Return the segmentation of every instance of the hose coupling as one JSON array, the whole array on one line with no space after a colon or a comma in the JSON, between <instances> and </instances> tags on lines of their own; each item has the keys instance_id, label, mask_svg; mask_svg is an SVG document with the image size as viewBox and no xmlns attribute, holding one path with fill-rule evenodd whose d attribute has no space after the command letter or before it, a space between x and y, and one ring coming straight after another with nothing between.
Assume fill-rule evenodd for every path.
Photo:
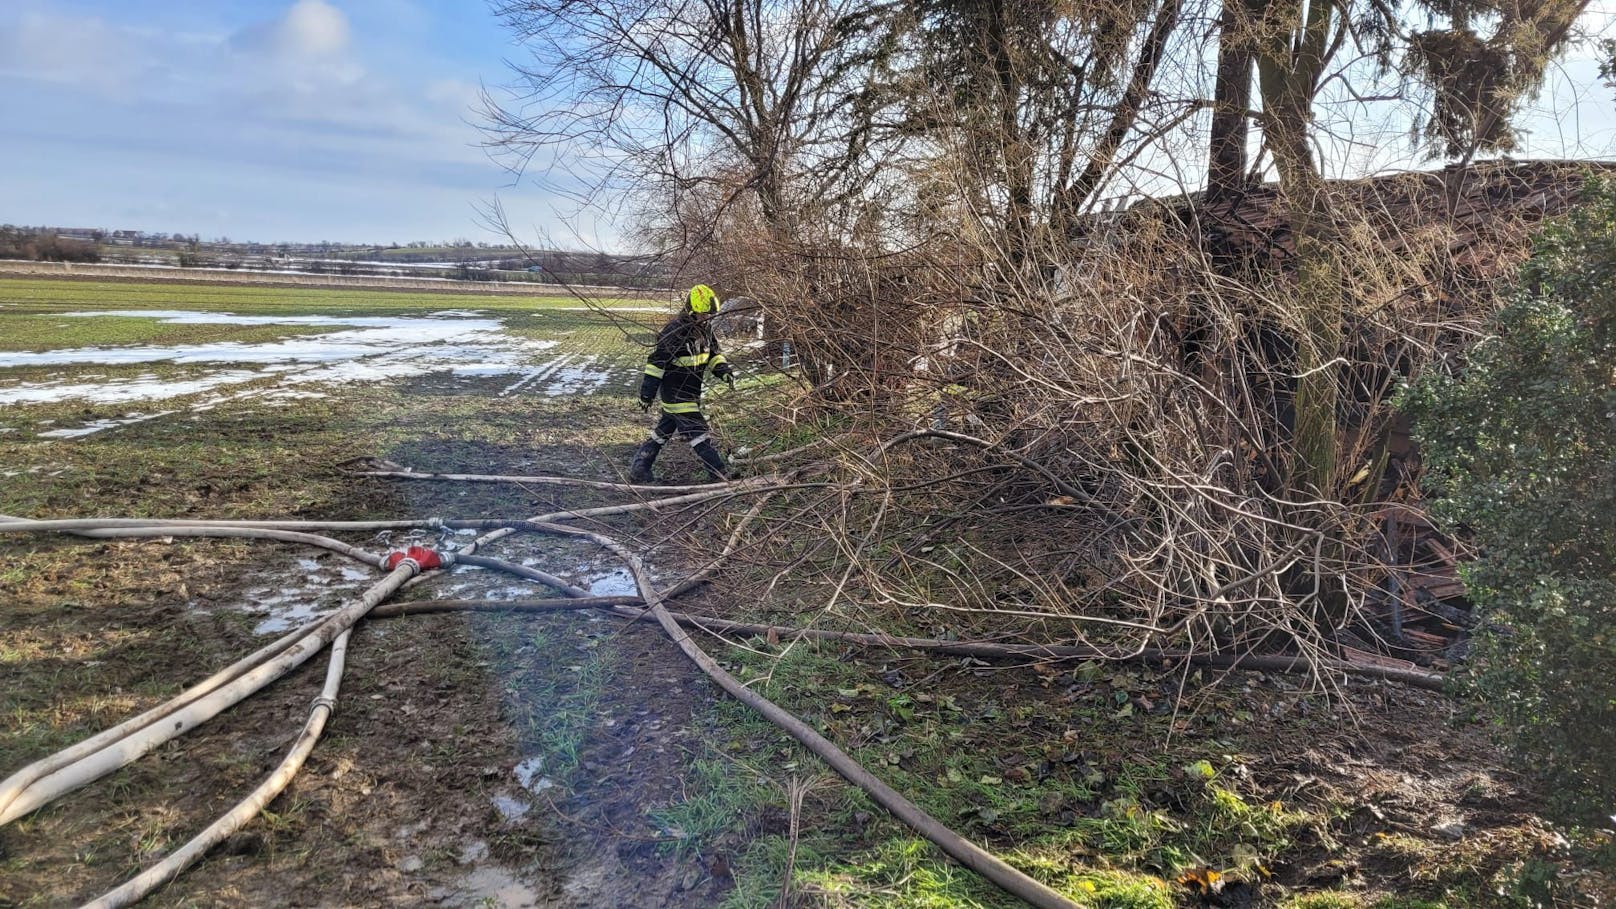
<instances>
[{"instance_id":1,"label":"hose coupling","mask_svg":"<svg viewBox=\"0 0 1616 909\"><path fill-rule=\"evenodd\" d=\"M418 546L411 546L403 551L395 551L388 554L380 561L381 569L389 571L396 569L400 564L411 563L417 575L423 571L444 567L447 562L446 558L449 554Z\"/></svg>"}]
</instances>

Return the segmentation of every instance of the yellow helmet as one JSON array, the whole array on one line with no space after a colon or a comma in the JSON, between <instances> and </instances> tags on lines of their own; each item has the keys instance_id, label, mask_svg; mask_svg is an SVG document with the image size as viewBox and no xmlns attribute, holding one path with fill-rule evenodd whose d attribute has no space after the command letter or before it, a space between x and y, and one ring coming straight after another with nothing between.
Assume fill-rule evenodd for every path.
<instances>
[{"instance_id":1,"label":"yellow helmet","mask_svg":"<svg viewBox=\"0 0 1616 909\"><path fill-rule=\"evenodd\" d=\"M715 314L719 311L720 303L718 296L710 287L704 284L697 284L691 288L686 297L686 306L691 313L708 313Z\"/></svg>"}]
</instances>

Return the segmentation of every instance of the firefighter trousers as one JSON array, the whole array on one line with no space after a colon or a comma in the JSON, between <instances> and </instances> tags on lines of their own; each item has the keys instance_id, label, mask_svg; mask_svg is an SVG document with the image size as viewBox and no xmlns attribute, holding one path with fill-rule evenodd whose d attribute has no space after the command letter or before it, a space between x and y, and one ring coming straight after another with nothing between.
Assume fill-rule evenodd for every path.
<instances>
[{"instance_id":1,"label":"firefighter trousers","mask_svg":"<svg viewBox=\"0 0 1616 909\"><path fill-rule=\"evenodd\" d=\"M730 478L727 465L711 439L710 428L704 416L700 412L684 413L669 413L664 410L649 439L637 451L630 473L631 479L640 482L651 480L651 469L663 445L677 438L685 438L708 471L714 478L722 480Z\"/></svg>"}]
</instances>

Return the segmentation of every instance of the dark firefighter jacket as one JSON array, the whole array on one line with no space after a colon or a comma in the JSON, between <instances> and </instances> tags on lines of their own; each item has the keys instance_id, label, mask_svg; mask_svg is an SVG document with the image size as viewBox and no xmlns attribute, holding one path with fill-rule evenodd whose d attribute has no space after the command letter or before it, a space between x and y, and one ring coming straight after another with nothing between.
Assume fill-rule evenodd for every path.
<instances>
[{"instance_id":1,"label":"dark firefighter jacket","mask_svg":"<svg viewBox=\"0 0 1616 909\"><path fill-rule=\"evenodd\" d=\"M661 331L645 366L639 396L642 401L653 401L660 387L663 412L674 413L699 413L703 374L709 367L716 378L723 379L731 373L731 368L719 350L718 342L710 327L684 315L670 321Z\"/></svg>"}]
</instances>

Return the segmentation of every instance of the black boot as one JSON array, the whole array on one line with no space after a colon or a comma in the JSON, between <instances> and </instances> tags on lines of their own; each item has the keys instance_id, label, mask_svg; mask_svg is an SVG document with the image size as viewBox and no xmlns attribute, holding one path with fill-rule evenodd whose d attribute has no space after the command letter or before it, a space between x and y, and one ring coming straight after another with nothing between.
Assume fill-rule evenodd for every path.
<instances>
[{"instance_id":1,"label":"black boot","mask_svg":"<svg viewBox=\"0 0 1616 909\"><path fill-rule=\"evenodd\" d=\"M709 439L703 437L692 446L694 451L698 456L710 474L716 479L721 481L734 479L734 475L726 464L722 456Z\"/></svg>"},{"instance_id":2,"label":"black boot","mask_svg":"<svg viewBox=\"0 0 1616 909\"><path fill-rule=\"evenodd\" d=\"M629 478L632 483L640 484L653 482L654 478L652 467L661 449L661 444L653 439L648 439L638 449L631 464Z\"/></svg>"}]
</instances>

